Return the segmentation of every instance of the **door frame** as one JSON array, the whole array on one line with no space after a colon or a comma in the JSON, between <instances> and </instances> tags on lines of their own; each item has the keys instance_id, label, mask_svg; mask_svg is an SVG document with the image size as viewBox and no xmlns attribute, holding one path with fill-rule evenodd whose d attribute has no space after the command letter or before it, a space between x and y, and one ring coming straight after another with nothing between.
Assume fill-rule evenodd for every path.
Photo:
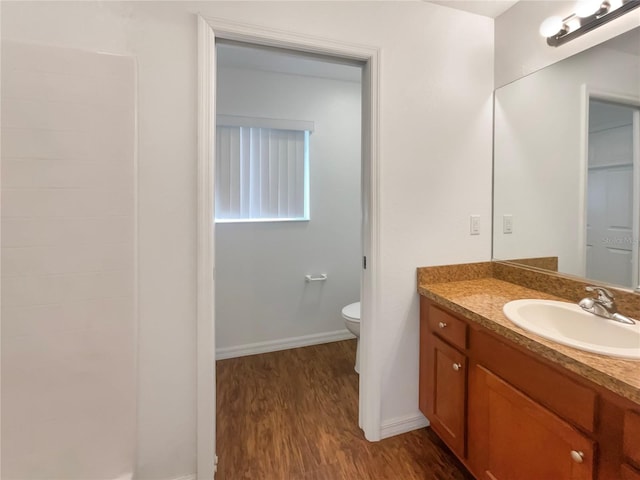
<instances>
[{"instance_id":1,"label":"door frame","mask_svg":"<svg viewBox=\"0 0 640 480\"><path fill-rule=\"evenodd\" d=\"M362 96L362 244L367 266L361 270L361 327L360 348L361 362L359 382L359 423L368 441L380 441L381 373L381 361L375 347L379 344L377 336L380 267L379 194L380 56L380 49L376 47L352 44L259 26L234 22L224 19L198 15L198 135L197 224L197 480L210 480L214 476L216 461L215 429L216 413L215 370L215 323L214 186L216 63L215 46L216 38L259 45L281 48L363 62Z\"/></svg>"},{"instance_id":2,"label":"door frame","mask_svg":"<svg viewBox=\"0 0 640 480\"><path fill-rule=\"evenodd\" d=\"M632 235L634 248L633 251L633 274L634 284L633 289L640 292L640 98L633 114L633 122L632 126L633 132L633 194L634 209L633 212L634 220L633 231Z\"/></svg>"},{"instance_id":3,"label":"door frame","mask_svg":"<svg viewBox=\"0 0 640 480\"><path fill-rule=\"evenodd\" d=\"M582 276L586 277L587 260L586 255L587 223L588 206L587 195L587 185L589 162L588 156L589 134L589 103L591 99L614 103L636 109L633 118L633 222L632 236L634 245L632 252L632 262L634 285L633 290L640 291L640 131L640 98L636 95L609 91L595 88L587 84L582 84L582 100L581 111L582 121L581 144L581 161L579 194L581 215L579 227L580 236L579 241L579 250L582 261Z\"/></svg>"}]
</instances>

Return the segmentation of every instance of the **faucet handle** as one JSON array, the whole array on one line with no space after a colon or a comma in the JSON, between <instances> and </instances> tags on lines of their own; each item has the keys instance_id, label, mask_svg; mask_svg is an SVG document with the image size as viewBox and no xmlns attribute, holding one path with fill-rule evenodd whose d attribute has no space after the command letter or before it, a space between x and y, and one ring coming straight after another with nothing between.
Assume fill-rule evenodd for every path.
<instances>
[{"instance_id":1,"label":"faucet handle","mask_svg":"<svg viewBox=\"0 0 640 480\"><path fill-rule=\"evenodd\" d=\"M595 292L597 296L597 302L610 308L614 306L615 304L614 294L604 287L590 285L585 287L585 290L591 292Z\"/></svg>"}]
</instances>

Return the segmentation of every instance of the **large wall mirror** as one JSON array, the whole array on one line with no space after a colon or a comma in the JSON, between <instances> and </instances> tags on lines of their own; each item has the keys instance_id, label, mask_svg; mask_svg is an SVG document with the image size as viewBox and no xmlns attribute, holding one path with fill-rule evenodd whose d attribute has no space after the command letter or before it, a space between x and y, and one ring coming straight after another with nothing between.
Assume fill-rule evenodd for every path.
<instances>
[{"instance_id":1,"label":"large wall mirror","mask_svg":"<svg viewBox=\"0 0 640 480\"><path fill-rule=\"evenodd\" d=\"M546 268L608 284L638 289L640 284L640 27L495 90L493 246L493 258Z\"/></svg>"}]
</instances>

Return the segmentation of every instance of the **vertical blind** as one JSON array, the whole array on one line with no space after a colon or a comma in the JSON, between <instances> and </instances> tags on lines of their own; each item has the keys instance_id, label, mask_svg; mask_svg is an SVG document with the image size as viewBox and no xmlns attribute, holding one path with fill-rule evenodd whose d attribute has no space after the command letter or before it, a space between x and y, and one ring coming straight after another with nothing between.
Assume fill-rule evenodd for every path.
<instances>
[{"instance_id":1,"label":"vertical blind","mask_svg":"<svg viewBox=\"0 0 640 480\"><path fill-rule=\"evenodd\" d=\"M242 126L217 125L215 212L216 220L308 219L307 185L308 131Z\"/></svg>"}]
</instances>

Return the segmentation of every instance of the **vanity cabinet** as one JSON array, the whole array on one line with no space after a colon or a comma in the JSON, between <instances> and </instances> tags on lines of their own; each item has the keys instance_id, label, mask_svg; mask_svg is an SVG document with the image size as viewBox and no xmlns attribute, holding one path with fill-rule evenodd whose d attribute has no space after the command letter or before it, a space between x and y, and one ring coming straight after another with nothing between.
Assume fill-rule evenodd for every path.
<instances>
[{"instance_id":1,"label":"vanity cabinet","mask_svg":"<svg viewBox=\"0 0 640 480\"><path fill-rule=\"evenodd\" d=\"M480 471L486 472L486 478L501 480L513 479L524 480L557 479L585 480L593 478L595 443L556 415L483 367L476 364L473 372L472 389L470 393L469 436L477 440L474 461Z\"/></svg>"},{"instance_id":2,"label":"vanity cabinet","mask_svg":"<svg viewBox=\"0 0 640 480\"><path fill-rule=\"evenodd\" d=\"M420 409L429 420L434 431L478 479L497 480L522 480L557 479L640 480L640 410L637 405L533 353L475 322L468 320L421 296L420 315Z\"/></svg>"}]
</instances>

